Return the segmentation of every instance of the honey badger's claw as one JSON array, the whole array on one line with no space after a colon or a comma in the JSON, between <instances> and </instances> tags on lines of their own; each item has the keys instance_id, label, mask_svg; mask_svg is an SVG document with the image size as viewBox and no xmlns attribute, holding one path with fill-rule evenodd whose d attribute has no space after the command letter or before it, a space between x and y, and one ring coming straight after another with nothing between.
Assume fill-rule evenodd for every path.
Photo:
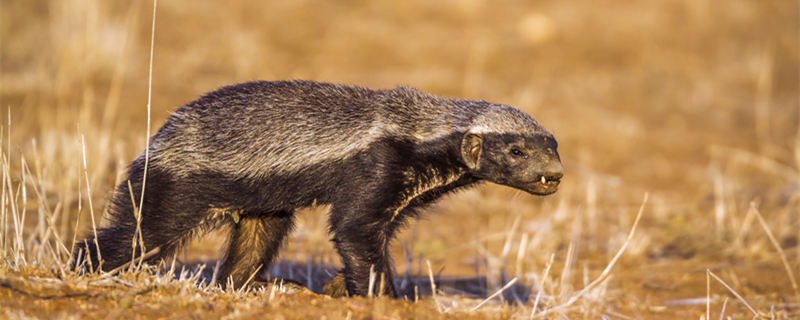
<instances>
[{"instance_id":1,"label":"honey badger's claw","mask_svg":"<svg viewBox=\"0 0 800 320\"><path fill-rule=\"evenodd\" d=\"M341 273L339 273L335 276L324 285L323 290L325 294L335 298L348 296L346 285L345 276Z\"/></svg>"},{"instance_id":2,"label":"honey badger's claw","mask_svg":"<svg viewBox=\"0 0 800 320\"><path fill-rule=\"evenodd\" d=\"M311 293L311 291L307 288L298 282L292 280L280 279L270 281L253 281L249 282L247 286L251 289L268 288L271 290L280 290L283 292L294 293L298 293L302 292Z\"/></svg>"}]
</instances>

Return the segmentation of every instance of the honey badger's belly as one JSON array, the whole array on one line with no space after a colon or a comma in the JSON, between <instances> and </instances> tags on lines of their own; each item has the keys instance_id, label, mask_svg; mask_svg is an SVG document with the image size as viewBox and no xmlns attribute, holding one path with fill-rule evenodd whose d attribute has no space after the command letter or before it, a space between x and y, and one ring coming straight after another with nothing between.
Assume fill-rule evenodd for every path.
<instances>
[{"instance_id":1,"label":"honey badger's belly","mask_svg":"<svg viewBox=\"0 0 800 320\"><path fill-rule=\"evenodd\" d=\"M441 164L437 166L427 163L425 159L418 159L412 154L406 154L402 162L387 157L393 157L403 152L391 148L392 143L386 143L379 147L375 147L355 154L348 158L336 161L322 162L292 173L282 172L256 178L240 177L232 173L215 175L206 173L188 179L199 184L214 184L218 186L215 196L200 201L210 201L210 208L228 208L232 211L247 214L262 214L277 211L291 210L316 204L332 204L352 190L354 184L369 183L376 180L382 181L382 185L375 185L373 190L364 191L385 193L384 202L385 214L393 220L406 209L422 206L437 199L448 191L471 184L477 180L462 169L450 163Z\"/></svg>"},{"instance_id":2,"label":"honey badger's belly","mask_svg":"<svg viewBox=\"0 0 800 320\"><path fill-rule=\"evenodd\" d=\"M183 181L198 185L212 186L197 195L202 197L194 200L207 203L210 208L229 208L249 214L266 213L274 211L290 210L315 204L329 204L337 191L336 187L342 179L343 168L337 163L313 166L294 172L279 172L257 177L242 176L235 172L199 170L176 178Z\"/></svg>"}]
</instances>

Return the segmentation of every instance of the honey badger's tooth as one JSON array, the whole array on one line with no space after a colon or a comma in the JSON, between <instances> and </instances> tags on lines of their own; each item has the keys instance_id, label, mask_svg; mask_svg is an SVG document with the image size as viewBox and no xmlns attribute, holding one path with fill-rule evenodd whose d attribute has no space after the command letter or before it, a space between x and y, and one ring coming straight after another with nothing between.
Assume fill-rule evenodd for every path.
<instances>
[{"instance_id":1,"label":"honey badger's tooth","mask_svg":"<svg viewBox=\"0 0 800 320\"><path fill-rule=\"evenodd\" d=\"M546 176L541 176L541 183L546 183L547 181L545 177Z\"/></svg>"}]
</instances>

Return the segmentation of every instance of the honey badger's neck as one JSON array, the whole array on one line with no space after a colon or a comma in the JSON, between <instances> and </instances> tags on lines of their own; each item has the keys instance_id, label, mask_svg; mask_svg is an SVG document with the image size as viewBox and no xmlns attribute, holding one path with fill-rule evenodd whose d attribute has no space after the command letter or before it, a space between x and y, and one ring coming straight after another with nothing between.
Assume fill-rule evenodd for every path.
<instances>
[{"instance_id":1,"label":"honey badger's neck","mask_svg":"<svg viewBox=\"0 0 800 320\"><path fill-rule=\"evenodd\" d=\"M412 88L399 87L391 90L379 91L380 99L376 106L376 123L383 126L383 130L390 136L407 138L425 146L442 142L461 139L458 135L467 132L475 119L492 104L482 101L473 101L442 98L424 93Z\"/></svg>"}]
</instances>

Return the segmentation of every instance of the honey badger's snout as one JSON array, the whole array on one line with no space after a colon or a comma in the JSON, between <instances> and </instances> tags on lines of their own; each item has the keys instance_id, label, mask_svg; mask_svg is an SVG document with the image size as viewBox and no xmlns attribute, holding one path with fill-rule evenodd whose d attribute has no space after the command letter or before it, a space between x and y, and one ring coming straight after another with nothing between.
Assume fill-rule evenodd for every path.
<instances>
[{"instance_id":1,"label":"honey badger's snout","mask_svg":"<svg viewBox=\"0 0 800 320\"><path fill-rule=\"evenodd\" d=\"M514 186L537 195L548 195L556 192L564 173L564 169L559 159L556 157L537 161L536 165L531 166L518 173L522 178L522 184Z\"/></svg>"},{"instance_id":2,"label":"honey badger's snout","mask_svg":"<svg viewBox=\"0 0 800 320\"><path fill-rule=\"evenodd\" d=\"M564 174L564 168L559 159L552 159L547 161L544 169L539 174L541 183L553 182L557 185L560 181Z\"/></svg>"},{"instance_id":3,"label":"honey badger's snout","mask_svg":"<svg viewBox=\"0 0 800 320\"><path fill-rule=\"evenodd\" d=\"M561 179L564 175L564 168L559 159L551 159L546 161L544 168L533 174L536 177L533 182L533 193L546 195L556 192Z\"/></svg>"}]
</instances>

